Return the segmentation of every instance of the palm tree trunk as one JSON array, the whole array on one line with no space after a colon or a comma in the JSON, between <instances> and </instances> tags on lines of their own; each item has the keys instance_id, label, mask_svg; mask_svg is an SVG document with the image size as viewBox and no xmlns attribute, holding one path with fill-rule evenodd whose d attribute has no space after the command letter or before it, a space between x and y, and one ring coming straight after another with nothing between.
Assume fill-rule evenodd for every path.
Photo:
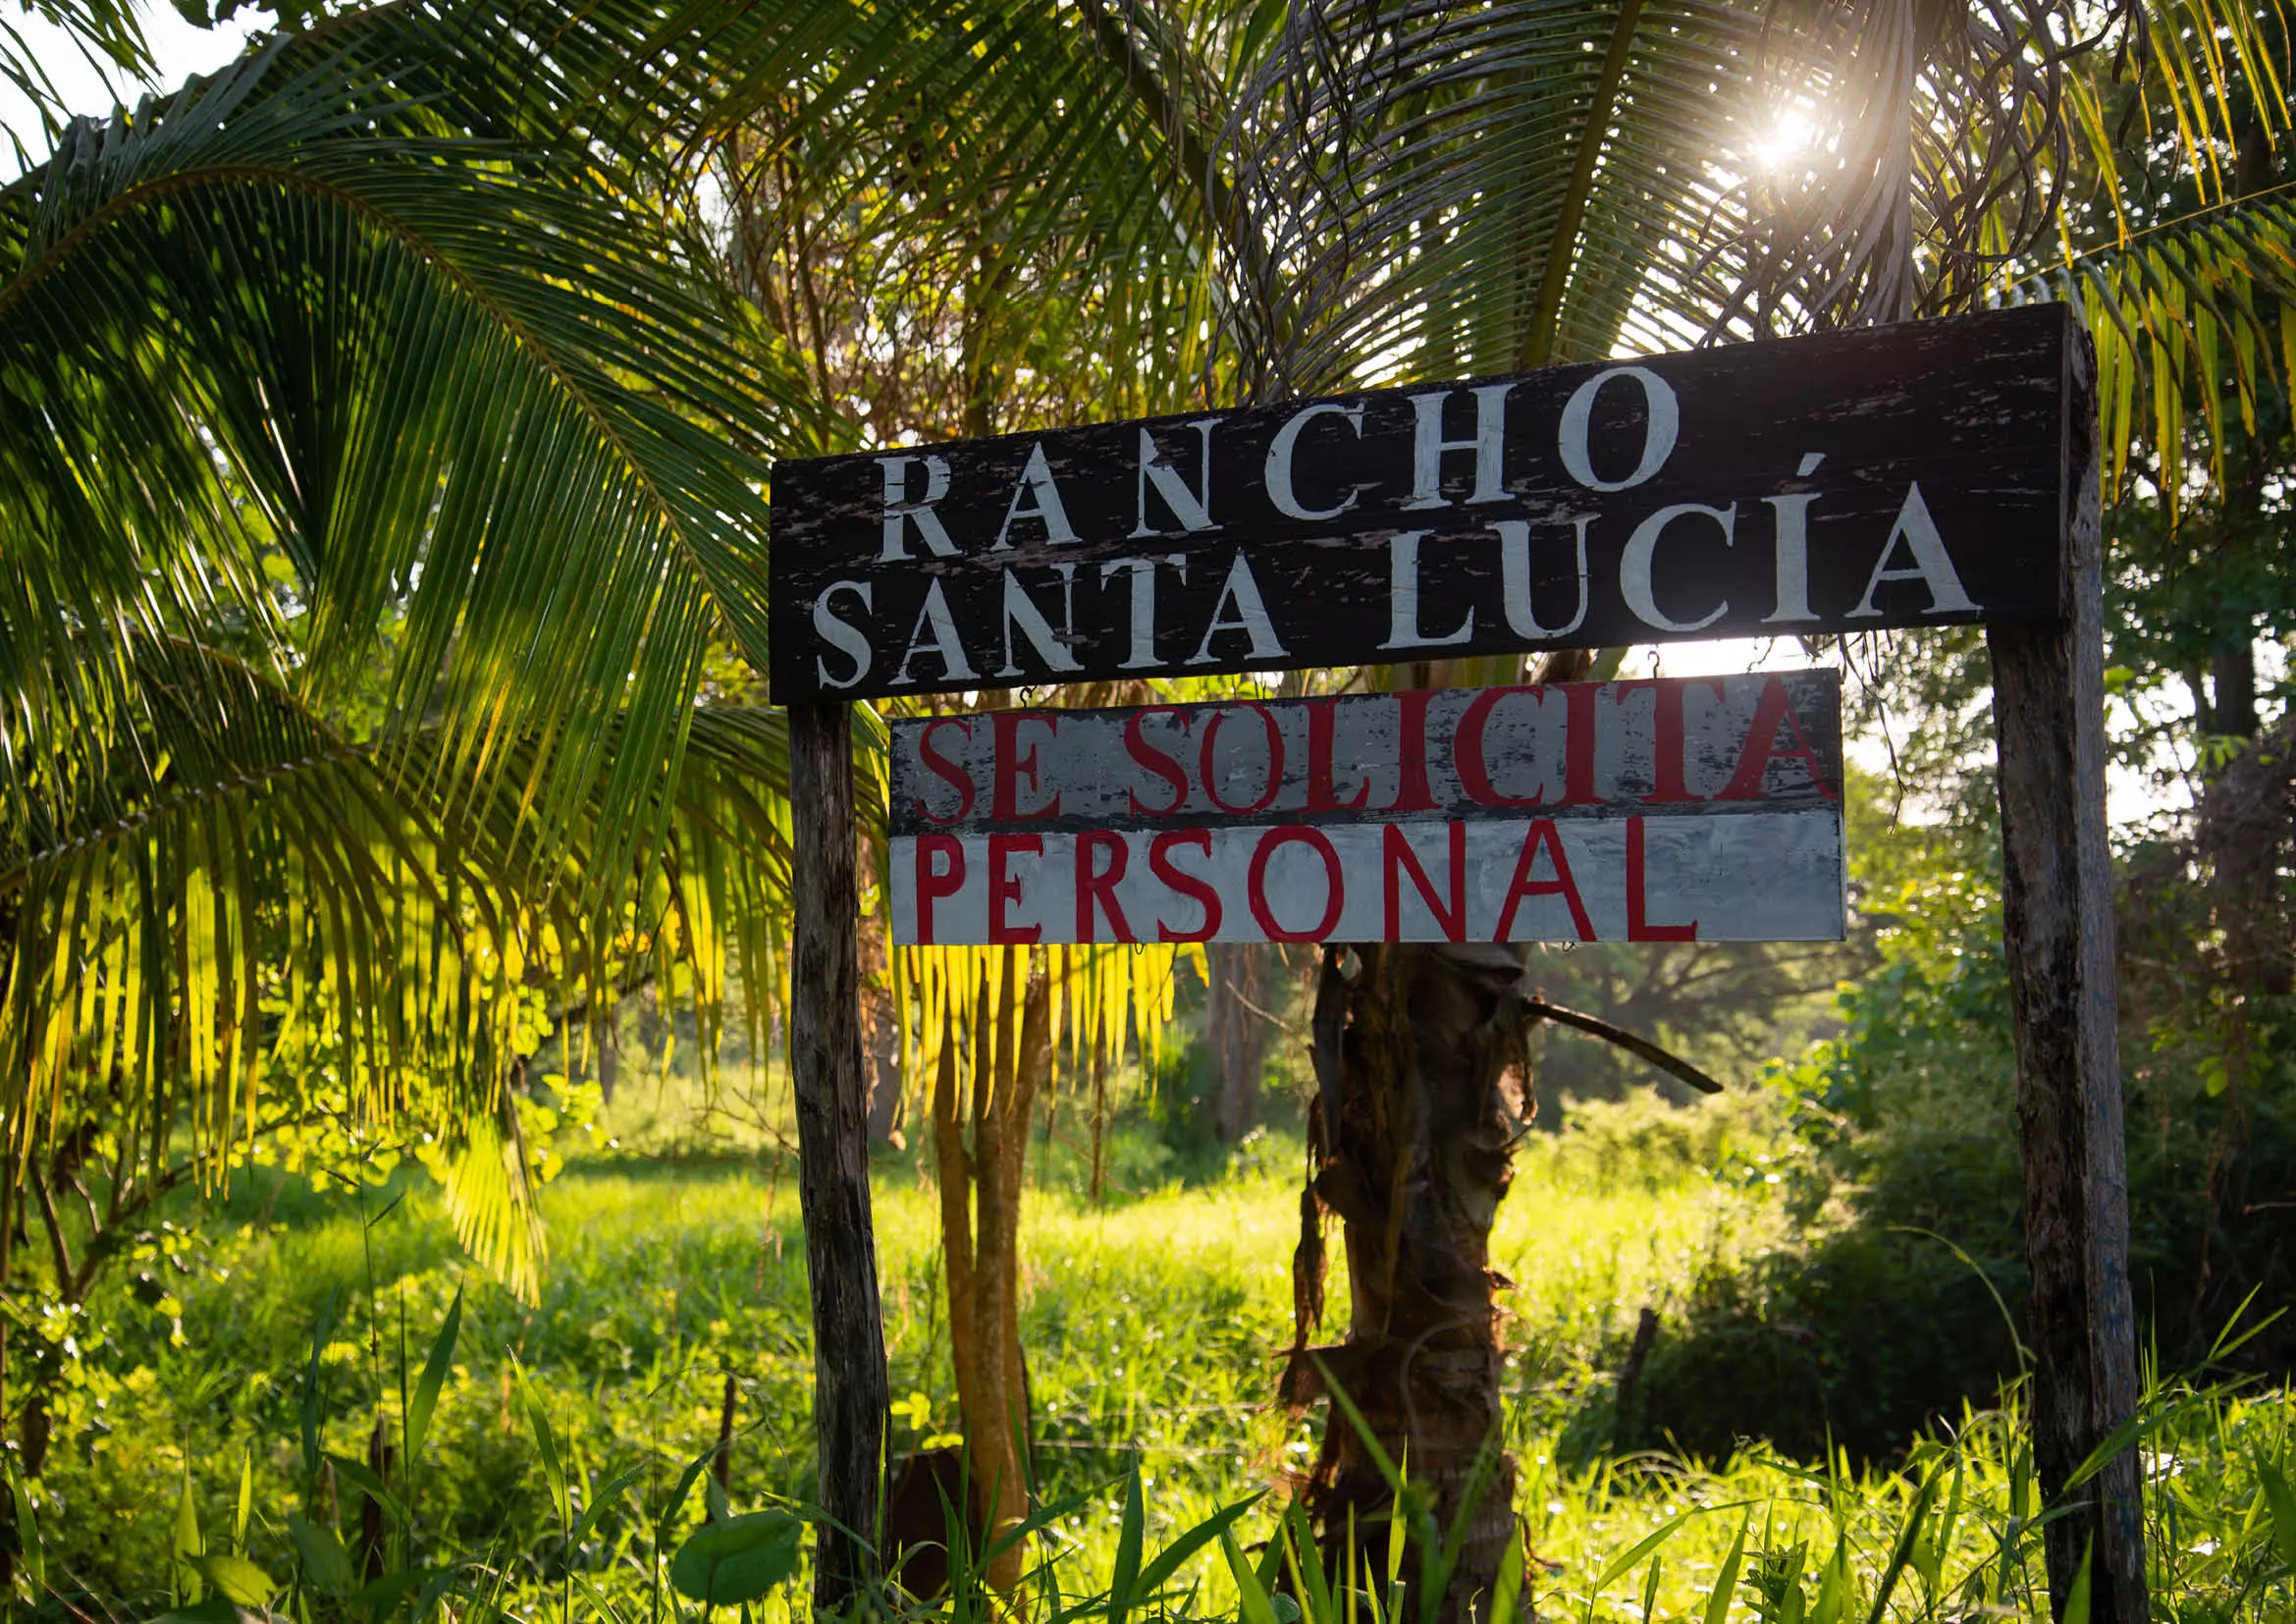
<instances>
[{"instance_id":1,"label":"palm tree trunk","mask_svg":"<svg viewBox=\"0 0 2296 1624\"><path fill-rule=\"evenodd\" d=\"M1522 963L1502 945L1397 946L1329 949L1317 1001L1315 1055L1325 1154L1312 1185L1322 1204L1341 1216L1349 1269L1351 1325L1344 1344L1312 1351L1322 1371L1354 1400L1373 1440L1431 1497L1441 1531L1468 1519L1458 1565L1439 1615L1446 1620L1480 1619L1513 1525L1514 1465L1502 1448L1502 1345L1495 1290L1510 1283L1489 1267L1489 1232L1512 1176L1511 1150L1531 1110L1522 1035ZM1358 1543L1383 1546L1385 1534L1365 1530L1389 1514L1394 1499L1365 1440L1335 1403L1306 1496L1330 1556L1339 1557L1353 1512ZM1303 1349L1286 1380L1294 1402L1313 1396L1322 1380ZM1340 968L1350 950L1360 966L1351 979ZM1417 1574L1416 1554L1406 1557L1406 1576Z\"/></svg>"}]
</instances>

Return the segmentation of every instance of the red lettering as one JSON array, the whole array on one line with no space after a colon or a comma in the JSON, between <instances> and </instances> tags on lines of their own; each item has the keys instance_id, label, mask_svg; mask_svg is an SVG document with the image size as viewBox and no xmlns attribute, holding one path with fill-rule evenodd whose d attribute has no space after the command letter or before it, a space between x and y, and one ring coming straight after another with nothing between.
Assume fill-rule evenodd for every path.
<instances>
[{"instance_id":1,"label":"red lettering","mask_svg":"<svg viewBox=\"0 0 2296 1624\"><path fill-rule=\"evenodd\" d=\"M1042 840L1041 836L996 834L988 838L988 939L992 944L1033 944L1041 940L1041 925L1019 926L1008 921L1007 905L1020 900L1022 886L1009 869L1010 858L1017 855L1042 856Z\"/></svg>"},{"instance_id":2,"label":"red lettering","mask_svg":"<svg viewBox=\"0 0 2296 1624\"><path fill-rule=\"evenodd\" d=\"M1642 678L1617 682L1613 687L1614 701L1622 703L1629 694L1646 687L1652 690L1654 709L1653 788L1643 799L1644 804L1682 803L1698 798L1688 792L1685 780L1686 727L1684 717L1685 693L1693 680L1705 682L1720 699L1725 689L1719 677L1690 679Z\"/></svg>"},{"instance_id":3,"label":"red lettering","mask_svg":"<svg viewBox=\"0 0 2296 1624\"><path fill-rule=\"evenodd\" d=\"M1601 799L1595 789L1596 742L1596 699L1600 685L1589 683L1562 684L1566 705L1565 791L1561 806L1599 804Z\"/></svg>"},{"instance_id":4,"label":"red lettering","mask_svg":"<svg viewBox=\"0 0 2296 1624\"><path fill-rule=\"evenodd\" d=\"M1285 752L1279 723L1263 704L1245 702L1241 707L1224 707L1213 712L1206 724L1199 759L1200 776L1206 795L1212 805L1225 812L1236 814L1251 814L1263 810L1273 802L1281 787ZM1230 804L1221 798L1214 770L1214 750L1218 731L1233 708L1241 708L1257 714L1263 725L1268 754L1264 791L1257 800L1248 804Z\"/></svg>"},{"instance_id":5,"label":"red lettering","mask_svg":"<svg viewBox=\"0 0 2296 1624\"><path fill-rule=\"evenodd\" d=\"M1454 769L1467 795L1478 804L1489 806L1535 806L1542 802L1543 788L1523 797L1498 792L1491 779L1484 739L1489 717L1498 702L1512 695L1530 695L1543 705L1546 688L1533 686L1513 686L1486 689L1476 695L1463 715L1453 737Z\"/></svg>"},{"instance_id":6,"label":"red lettering","mask_svg":"<svg viewBox=\"0 0 2296 1624\"><path fill-rule=\"evenodd\" d=\"M994 741L992 817L999 822L1027 821L1058 814L1062 795L1056 791L1045 804L1024 812L1017 804L1018 782L1025 774L1032 788L1041 788L1041 771L1035 743L1022 752L1018 731L1024 724L1036 723L1047 728L1046 739L1057 737L1057 712L1000 711L991 713Z\"/></svg>"},{"instance_id":7,"label":"red lettering","mask_svg":"<svg viewBox=\"0 0 2296 1624\"><path fill-rule=\"evenodd\" d=\"M1399 929L1401 879L1408 872L1448 942L1464 942L1468 893L1466 876L1466 825L1456 820L1447 822L1451 904L1445 907L1402 826L1390 824L1383 829L1383 878L1385 936L1388 941L1404 941Z\"/></svg>"},{"instance_id":8,"label":"red lettering","mask_svg":"<svg viewBox=\"0 0 2296 1624\"><path fill-rule=\"evenodd\" d=\"M1697 927L1695 919L1683 924L1653 925L1647 921L1647 903L1645 893L1645 820L1640 815L1627 818L1626 845L1628 941L1652 942L1695 941Z\"/></svg>"},{"instance_id":9,"label":"red lettering","mask_svg":"<svg viewBox=\"0 0 2296 1624\"><path fill-rule=\"evenodd\" d=\"M1174 792L1172 800L1162 808L1151 807L1141 799L1136 788L1129 791L1131 809L1134 813L1161 816L1178 812L1187 799L1188 784L1185 771L1176 758L1154 747L1145 737L1142 725L1148 717L1164 713L1185 718L1185 713L1175 706L1155 706L1135 712L1126 723L1125 737L1127 751L1135 763L1161 778L1171 785Z\"/></svg>"},{"instance_id":10,"label":"red lettering","mask_svg":"<svg viewBox=\"0 0 2296 1624\"><path fill-rule=\"evenodd\" d=\"M1121 909L1115 888L1124 877L1129 861L1129 847L1122 834L1096 830L1080 833L1076 844L1075 907L1076 913L1075 940L1081 943L1096 942L1096 909L1104 909L1113 929L1113 941L1129 944L1137 940ZM1096 853L1108 853L1107 867L1101 870Z\"/></svg>"},{"instance_id":11,"label":"red lettering","mask_svg":"<svg viewBox=\"0 0 2296 1624\"><path fill-rule=\"evenodd\" d=\"M1268 941L1320 941L1336 927L1343 910L1345 898L1343 875L1337 853L1322 832L1308 826L1288 825L1271 827L1261 835L1251 861L1248 876L1248 899L1255 918ZM1310 845L1322 859L1326 872L1326 905L1322 916L1312 928L1289 932L1277 922L1265 891L1265 873L1275 852L1288 842Z\"/></svg>"},{"instance_id":12,"label":"red lettering","mask_svg":"<svg viewBox=\"0 0 2296 1624\"><path fill-rule=\"evenodd\" d=\"M1310 811L1321 812L1361 808L1367 801L1370 785L1368 773L1364 777L1352 800L1339 800L1334 782L1335 699L1323 698L1305 701L1308 724L1309 775L1308 788L1308 806Z\"/></svg>"},{"instance_id":13,"label":"red lettering","mask_svg":"<svg viewBox=\"0 0 2296 1624\"><path fill-rule=\"evenodd\" d=\"M919 737L919 755L924 765L959 791L960 801L957 811L951 817L941 818L932 813L921 796L913 797L919 814L935 822L946 824L958 822L970 815L976 803L976 786L970 774L933 748L933 735L941 727L957 727L969 740L972 731L969 719L942 716L928 723Z\"/></svg>"},{"instance_id":14,"label":"red lettering","mask_svg":"<svg viewBox=\"0 0 2296 1624\"><path fill-rule=\"evenodd\" d=\"M1176 932L1159 920L1158 940L1164 942L1201 942L1209 940L1220 927L1223 911L1219 896L1211 885L1179 869L1168 854L1179 845L1199 846L1208 859L1213 845L1209 830L1194 829L1160 834L1150 841L1149 862L1154 876L1171 890L1196 901L1204 913L1201 928L1192 932Z\"/></svg>"},{"instance_id":15,"label":"red lettering","mask_svg":"<svg viewBox=\"0 0 2296 1624\"><path fill-rule=\"evenodd\" d=\"M1387 810L1392 813L1435 810L1426 769L1425 716L1436 690L1401 690L1392 695L1401 706L1398 752L1399 782L1396 799Z\"/></svg>"},{"instance_id":16,"label":"red lettering","mask_svg":"<svg viewBox=\"0 0 2296 1624\"><path fill-rule=\"evenodd\" d=\"M1774 675L1766 679L1735 775L1716 799L1750 799L1763 798L1768 768L1773 759L1800 760L1821 793L1828 799L1836 798L1836 791L1791 704L1790 697L1782 677ZM1792 747L1781 750L1776 745L1781 725L1791 731Z\"/></svg>"},{"instance_id":17,"label":"red lettering","mask_svg":"<svg viewBox=\"0 0 2296 1624\"><path fill-rule=\"evenodd\" d=\"M920 944L930 945L935 942L934 915L935 901L959 893L965 883L966 863L962 842L954 836L925 835L916 838L914 850L917 937ZM945 855L946 867L936 867L934 858Z\"/></svg>"},{"instance_id":18,"label":"red lettering","mask_svg":"<svg viewBox=\"0 0 2296 1624\"><path fill-rule=\"evenodd\" d=\"M1560 894L1564 899L1580 941L1595 940L1591 923L1572 874L1556 822L1548 818L1531 821L1498 918L1493 941L1509 941L1521 901L1533 896ZM1548 851L1556 871L1553 880L1534 880L1530 877L1540 850Z\"/></svg>"}]
</instances>

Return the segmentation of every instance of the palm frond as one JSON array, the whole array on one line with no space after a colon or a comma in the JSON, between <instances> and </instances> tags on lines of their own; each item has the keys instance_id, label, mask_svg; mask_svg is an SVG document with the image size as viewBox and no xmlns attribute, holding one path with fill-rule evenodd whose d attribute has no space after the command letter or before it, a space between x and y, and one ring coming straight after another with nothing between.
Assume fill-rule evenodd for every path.
<instances>
[{"instance_id":1,"label":"palm frond","mask_svg":"<svg viewBox=\"0 0 2296 1624\"><path fill-rule=\"evenodd\" d=\"M276 44L162 104L74 128L53 160L0 199L0 536L14 568L0 608L0 684L33 700L8 793L35 801L45 781L29 764L69 756L73 737L128 703L124 671L89 667L68 652L82 628L111 627L117 639L229 625L313 707L348 704L382 666L385 731L425 730L436 753L404 767L483 796L524 740L517 793L546 840L597 792L611 800L601 873L617 875L661 838L701 657L721 628L754 661L765 658L763 468L773 452L808 443L815 420L805 387L692 266L665 255L668 236L642 196L566 154L457 133L362 56L319 58Z\"/></svg>"},{"instance_id":2,"label":"palm frond","mask_svg":"<svg viewBox=\"0 0 2296 1624\"><path fill-rule=\"evenodd\" d=\"M508 779L482 808L451 812L404 764L432 748L419 734L358 744L317 719L286 686L234 658L180 641L102 656L138 678L135 726L89 744L50 822L0 826L0 922L5 922L0 1113L15 1165L93 1108L155 1172L184 1156L218 1176L257 1123L287 1108L337 1109L370 1131L428 1130L454 1150L451 1205L465 1187L481 1260L529 1284L538 1256L522 1171L506 1088L547 1026L547 1009L596 1003L633 958L683 969L692 1000L710 1021L726 1002L730 942L739 973L755 978L786 921L786 739L756 713L696 712L696 745L673 789L664 846L622 879L628 905L601 933L571 878L551 871L616 859L606 792L584 807L575 842L542 841ZM514 1219L476 1216L507 1200Z\"/></svg>"}]
</instances>

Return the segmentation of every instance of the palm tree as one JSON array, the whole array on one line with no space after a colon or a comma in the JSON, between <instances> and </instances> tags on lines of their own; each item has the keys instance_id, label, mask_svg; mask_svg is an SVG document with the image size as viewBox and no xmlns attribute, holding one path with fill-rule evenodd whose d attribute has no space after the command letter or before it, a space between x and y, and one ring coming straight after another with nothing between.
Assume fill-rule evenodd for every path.
<instances>
[{"instance_id":1,"label":"palm tree","mask_svg":"<svg viewBox=\"0 0 2296 1624\"><path fill-rule=\"evenodd\" d=\"M0 1380L15 1326L19 1378L4 1409L36 1475L50 1424L19 1273L68 1307L82 1296L116 1229L175 1183L217 1180L256 1135L322 1116L353 1126L351 1149L431 1129L456 1228L477 1254L530 1293L541 1248L513 1083L553 1019L602 1002L649 962L689 980L708 1032L733 980L767 988L786 867L786 741L777 716L697 700L723 648L763 661L763 466L775 451L813 443L809 392L718 286L653 170L647 132L575 124L599 36L533 38L503 15L388 7L262 44L225 71L108 118L62 123L54 153L0 192L0 687L7 699L0 780L0 1123L15 1175L0 1192ZM133 57L132 15L95 4L62 15ZM45 1256L9 1255L28 1221Z\"/></svg>"}]
</instances>

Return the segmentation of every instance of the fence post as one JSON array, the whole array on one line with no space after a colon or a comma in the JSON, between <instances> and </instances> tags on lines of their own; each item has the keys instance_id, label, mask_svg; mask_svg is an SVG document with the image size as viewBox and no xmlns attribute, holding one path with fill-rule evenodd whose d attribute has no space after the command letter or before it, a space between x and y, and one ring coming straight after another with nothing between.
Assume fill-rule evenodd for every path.
<instances>
[{"instance_id":1,"label":"fence post","mask_svg":"<svg viewBox=\"0 0 2296 1624\"><path fill-rule=\"evenodd\" d=\"M2068 1496L2065 1483L2096 1446L2133 1414L2137 1399L2136 1348L2129 1273L2126 1157L2117 1042L2113 901L2105 803L2101 496L2093 350L2068 316L2066 350L2066 613L2056 623L2001 623L1990 626L2004 867L2003 928L2013 1014L2034 1369L2031 1395L2036 1467L2046 1505L2078 1502L2083 1509L2049 1526L2044 1536L2054 1610L2059 1619L2084 1557L2092 1563L2090 1619L2099 1624L2144 1624L2148 1614L2139 1460L2132 1446Z\"/></svg>"},{"instance_id":2,"label":"fence post","mask_svg":"<svg viewBox=\"0 0 2296 1624\"><path fill-rule=\"evenodd\" d=\"M794 933L788 1056L796 1106L802 1207L813 1318L818 1501L839 1528L820 1529L814 1605L834 1610L864 1583L875 1564L883 1442L889 1397L874 1239L859 1002L858 897L849 706L840 702L805 700L788 705Z\"/></svg>"}]
</instances>

